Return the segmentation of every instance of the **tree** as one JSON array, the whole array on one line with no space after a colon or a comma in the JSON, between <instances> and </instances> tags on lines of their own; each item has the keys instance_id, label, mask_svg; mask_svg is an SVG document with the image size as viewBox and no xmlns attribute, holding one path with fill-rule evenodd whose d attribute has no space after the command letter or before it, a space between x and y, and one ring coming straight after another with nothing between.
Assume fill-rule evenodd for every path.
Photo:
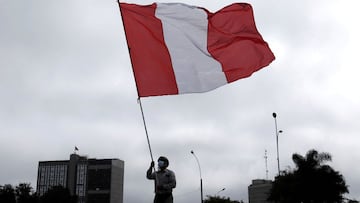
<instances>
[{"instance_id":1,"label":"tree","mask_svg":"<svg viewBox=\"0 0 360 203\"><path fill-rule=\"evenodd\" d=\"M277 201L281 203L335 203L340 203L344 200L343 194L349 192L343 176L328 165L323 163L327 161L331 161L331 155L328 153L319 153L315 150L309 150L305 157L295 153L292 158L296 166L294 170L283 171L275 180L272 189L270 193L269 200L273 201Z\"/></svg>"},{"instance_id":2,"label":"tree","mask_svg":"<svg viewBox=\"0 0 360 203\"><path fill-rule=\"evenodd\" d=\"M16 203L16 200L15 191L11 184L6 184L3 186L0 185L0 202L3 203Z\"/></svg>"},{"instance_id":3,"label":"tree","mask_svg":"<svg viewBox=\"0 0 360 203\"><path fill-rule=\"evenodd\" d=\"M230 200L229 196L228 198L224 197L216 196L207 196L207 199L204 200L204 203L243 203L243 201L240 202L235 200L234 202L234 200Z\"/></svg>"},{"instance_id":4,"label":"tree","mask_svg":"<svg viewBox=\"0 0 360 203\"><path fill-rule=\"evenodd\" d=\"M77 201L77 197L70 194L70 191L62 186L58 185L60 186L55 186L48 190L44 195L40 197L40 203L76 203Z\"/></svg>"},{"instance_id":5,"label":"tree","mask_svg":"<svg viewBox=\"0 0 360 203\"><path fill-rule=\"evenodd\" d=\"M31 187L30 183L21 183L16 187L15 191L17 199L17 203L36 203L37 201L37 196L34 192L32 187Z\"/></svg>"}]
</instances>

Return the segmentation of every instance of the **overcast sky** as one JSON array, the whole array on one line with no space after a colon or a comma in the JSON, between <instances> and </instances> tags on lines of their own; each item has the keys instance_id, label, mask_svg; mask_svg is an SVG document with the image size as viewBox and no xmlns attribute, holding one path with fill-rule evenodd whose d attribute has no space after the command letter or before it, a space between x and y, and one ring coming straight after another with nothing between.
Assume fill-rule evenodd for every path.
<instances>
[{"instance_id":1,"label":"overcast sky","mask_svg":"<svg viewBox=\"0 0 360 203\"><path fill-rule=\"evenodd\" d=\"M248 201L247 188L252 179L266 179L264 152L268 151L268 179L273 179L277 172L275 128L272 112L277 112L278 128L284 132L279 136L280 166L282 170L295 167L290 157L294 153L305 155L309 149L332 153L333 161L328 164L343 174L350 192L346 197L360 199L359 138L360 129L359 52L359 36L360 2L356 0L306 0L302 1L276 0L249 0L253 7L257 28L276 56L276 60L267 67L246 78L207 93L143 98L142 102L154 157L165 155L170 159L170 167L176 174L178 184L174 192L175 202L184 203L200 201L199 170L195 159L189 152L193 149L200 161L205 195L213 195L223 188L227 188L219 194L235 200ZM67 159L77 145L80 154L95 158L118 158L125 161L125 177L124 202L131 203L151 202L153 197L153 183L145 178L145 172L151 161L148 149L121 19L116 0L0 0L0 160L1 164L0 185L29 182L36 188L37 166L39 161ZM158 2L180 2L204 7L213 12L233 2L228 0L216 1L202 0L160 1ZM133 0L128 3L151 4L149 0Z\"/></svg>"}]
</instances>

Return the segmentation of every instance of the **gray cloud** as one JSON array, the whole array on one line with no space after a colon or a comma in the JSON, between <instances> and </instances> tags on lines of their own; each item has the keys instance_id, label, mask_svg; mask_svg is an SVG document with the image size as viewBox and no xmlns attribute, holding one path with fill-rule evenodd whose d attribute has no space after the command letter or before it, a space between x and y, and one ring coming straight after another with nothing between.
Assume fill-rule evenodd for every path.
<instances>
[{"instance_id":1,"label":"gray cloud","mask_svg":"<svg viewBox=\"0 0 360 203\"><path fill-rule=\"evenodd\" d=\"M254 178L265 178L264 150L268 150L269 177L273 178L277 171L273 113L277 111L279 128L285 132L279 135L281 168L294 167L290 156L295 152L302 154L312 148L332 153L333 159L332 166L343 174L350 188L349 197L359 199L360 175L354 168L354 163L360 159L357 149L359 127L357 123L360 113L356 60L358 30L349 23L357 14L350 7L356 7L357 1L349 1L340 4L335 1L304 1L300 3L285 1L249 1L253 6L258 29L275 53L276 59L271 65L255 73L252 77L238 81L204 94L143 98L142 102L154 156L165 155L170 158L172 169L176 172L179 183L174 195L178 202L189 202L200 199L198 167L189 150L195 150L201 162L205 194L214 194L222 188L227 188L220 194L247 201L247 187ZM145 173L150 161L137 95L118 7L116 1L60 1L1 1L0 6L0 97L0 160L4 163L3 170L7 172L0 174L0 184L30 182L36 187L37 161L60 159L67 159L76 144L81 153L96 158L119 158L125 160L125 202L144 202L152 199L152 182L145 179ZM197 5L206 7L212 12L233 2L210 3L206 1L198 1ZM153 2L138 0L133 3L148 4ZM190 0L183 3L194 4Z\"/></svg>"}]
</instances>

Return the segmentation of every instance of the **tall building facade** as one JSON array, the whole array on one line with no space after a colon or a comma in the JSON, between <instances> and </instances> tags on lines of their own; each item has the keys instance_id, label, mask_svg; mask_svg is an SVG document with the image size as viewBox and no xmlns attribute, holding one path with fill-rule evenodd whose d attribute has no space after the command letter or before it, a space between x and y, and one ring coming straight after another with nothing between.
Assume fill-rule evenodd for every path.
<instances>
[{"instance_id":1,"label":"tall building facade","mask_svg":"<svg viewBox=\"0 0 360 203\"><path fill-rule=\"evenodd\" d=\"M124 161L117 159L89 159L86 157L80 156L76 154L70 154L70 160L52 161L40 161L38 166L37 189L37 193L41 196L47 192L52 186L62 186L69 189L70 193L78 197L78 203L123 203Z\"/></svg>"},{"instance_id":2,"label":"tall building facade","mask_svg":"<svg viewBox=\"0 0 360 203\"><path fill-rule=\"evenodd\" d=\"M268 201L267 198L268 198L273 184L271 180L255 179L256 180L252 180L252 184L248 187L248 191L249 203L271 203L271 201Z\"/></svg>"}]
</instances>

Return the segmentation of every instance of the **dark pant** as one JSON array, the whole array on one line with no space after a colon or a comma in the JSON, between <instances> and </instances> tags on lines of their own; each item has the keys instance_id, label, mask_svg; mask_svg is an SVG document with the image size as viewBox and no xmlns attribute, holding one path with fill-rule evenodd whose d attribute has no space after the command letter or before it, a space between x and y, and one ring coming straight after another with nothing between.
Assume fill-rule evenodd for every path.
<instances>
[{"instance_id":1,"label":"dark pant","mask_svg":"<svg viewBox=\"0 0 360 203\"><path fill-rule=\"evenodd\" d=\"M173 197L171 193L169 194L156 194L154 199L154 203L173 203Z\"/></svg>"}]
</instances>

